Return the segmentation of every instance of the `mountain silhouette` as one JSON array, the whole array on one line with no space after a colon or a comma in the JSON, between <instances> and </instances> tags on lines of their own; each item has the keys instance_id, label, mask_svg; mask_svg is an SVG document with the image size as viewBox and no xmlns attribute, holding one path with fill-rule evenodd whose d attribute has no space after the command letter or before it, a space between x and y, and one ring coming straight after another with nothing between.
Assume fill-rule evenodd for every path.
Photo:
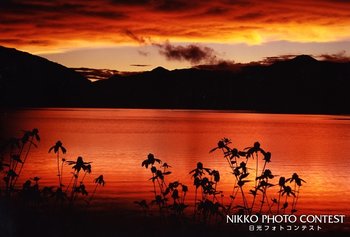
<instances>
[{"instance_id":1,"label":"mountain silhouette","mask_svg":"<svg viewBox=\"0 0 350 237\"><path fill-rule=\"evenodd\" d=\"M149 72L145 72L134 75L124 76L117 75L105 80L94 83L95 100L107 107L175 108L196 109L225 109L250 110L272 112L295 113L349 113L349 109L343 106L344 101L348 101L350 96L346 91L350 83L350 63L340 63L319 61L305 54L289 60L276 62L270 65L244 65L238 70L210 70L194 68L188 69L179 69L171 71L157 68Z\"/></svg>"},{"instance_id":2,"label":"mountain silhouette","mask_svg":"<svg viewBox=\"0 0 350 237\"><path fill-rule=\"evenodd\" d=\"M160 67L157 67L152 70L151 71L151 72L160 74L164 73L162 74L169 72L169 70L168 70L163 67L159 66Z\"/></svg>"},{"instance_id":3,"label":"mountain silhouette","mask_svg":"<svg viewBox=\"0 0 350 237\"><path fill-rule=\"evenodd\" d=\"M304 64L315 63L319 61L315 59L314 58L308 55L300 55L288 61L290 62Z\"/></svg>"},{"instance_id":4,"label":"mountain silhouette","mask_svg":"<svg viewBox=\"0 0 350 237\"><path fill-rule=\"evenodd\" d=\"M319 61L307 55L301 55L289 60L278 61L270 65L250 64L238 66L231 70L227 67L215 68L215 64L208 69L199 67L195 68L170 70L160 67L145 72L137 73L116 74L108 79L100 80L92 83L73 70L39 57L15 50L1 47L0 52L0 76L3 106L26 106L97 107L142 108L202 109L249 110L267 112L290 113L349 113L350 109L344 103L350 99L350 95L347 91L350 85L350 63Z\"/></svg>"},{"instance_id":5,"label":"mountain silhouette","mask_svg":"<svg viewBox=\"0 0 350 237\"><path fill-rule=\"evenodd\" d=\"M83 90L90 86L91 82L76 72L61 65L50 61L41 57L33 55L10 48L0 47L0 90L3 106L59 106L63 104L70 105L78 104L82 94Z\"/></svg>"}]
</instances>

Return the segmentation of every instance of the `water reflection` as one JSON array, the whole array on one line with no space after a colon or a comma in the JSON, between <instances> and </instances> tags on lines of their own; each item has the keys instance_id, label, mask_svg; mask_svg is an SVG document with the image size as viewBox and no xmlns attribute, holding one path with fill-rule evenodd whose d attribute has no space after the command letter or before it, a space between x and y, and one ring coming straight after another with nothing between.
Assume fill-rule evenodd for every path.
<instances>
[{"instance_id":1,"label":"water reflection","mask_svg":"<svg viewBox=\"0 0 350 237\"><path fill-rule=\"evenodd\" d=\"M93 190L95 176L103 174L107 184L95 198L101 200L130 203L137 199L151 197L152 184L148 181L150 172L141 168L141 163L146 157L148 153L152 152L172 166L171 180L180 180L189 186L189 199L193 198L193 181L188 173L200 160L206 166L220 171L222 177L218 188L227 196L232 192L234 178L222 157L216 153L209 154L209 150L216 145L218 140L224 137L230 137L235 147L242 149L258 141L273 155L269 167L276 175L291 176L295 171L308 182L303 185L299 206L303 211L344 213L344 207L349 205L350 188L348 184L350 180L348 156L350 144L350 121L348 116L294 115L241 113L198 111L86 109L41 109L37 110L25 110L8 113L2 116L9 133L25 129L39 128L41 139L38 149L33 150L23 171L21 183L30 177L37 176L41 178L41 183L52 185L57 183L57 173L56 158L46 152L58 140L64 142L67 152L64 158L75 161L78 156L93 162L92 174L86 176L87 189ZM69 183L70 175L62 178L62 183ZM71 169L65 166L65 172Z\"/></svg>"}]
</instances>

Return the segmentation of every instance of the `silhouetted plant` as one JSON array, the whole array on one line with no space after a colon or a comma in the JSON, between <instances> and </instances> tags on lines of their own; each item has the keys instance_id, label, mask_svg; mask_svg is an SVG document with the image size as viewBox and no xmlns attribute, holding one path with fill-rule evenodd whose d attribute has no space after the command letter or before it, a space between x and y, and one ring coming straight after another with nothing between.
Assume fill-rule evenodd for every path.
<instances>
[{"instance_id":1,"label":"silhouetted plant","mask_svg":"<svg viewBox=\"0 0 350 237\"><path fill-rule=\"evenodd\" d=\"M78 187L78 183L79 175L81 170L85 171L89 169L91 170L91 166L90 163L92 162L84 162L82 157L80 156L79 156L76 161L67 161L68 166L69 165L73 165L72 168L74 170L73 177L73 184L71 193L71 197L70 198L72 205L74 201L77 193L82 193L80 194L86 195L87 193L85 189L85 187L82 182Z\"/></svg>"},{"instance_id":2,"label":"silhouetted plant","mask_svg":"<svg viewBox=\"0 0 350 237\"><path fill-rule=\"evenodd\" d=\"M11 194L15 190L15 186L18 179L23 169L25 162L26 162L32 146L37 147L36 142L40 142L39 130L35 128L27 131L23 131L23 135L20 139L14 138L10 139L5 146L9 146L9 164L2 165L2 168L7 167L6 174L3 180L5 181L6 187L6 193ZM3 156L3 154L0 155Z\"/></svg>"},{"instance_id":3,"label":"silhouetted plant","mask_svg":"<svg viewBox=\"0 0 350 237\"><path fill-rule=\"evenodd\" d=\"M260 206L259 213L263 212L262 211L262 209L265 203L265 199L266 197L266 202L268 202L267 195L267 189L274 186L273 184L269 183L269 179L273 179L275 177L269 169L266 169L262 175L256 178L256 180L259 180L258 185L256 188L256 190L261 192L263 196L262 197L261 205Z\"/></svg>"},{"instance_id":4,"label":"silhouetted plant","mask_svg":"<svg viewBox=\"0 0 350 237\"><path fill-rule=\"evenodd\" d=\"M30 131L25 131L23 136L22 138L23 148L26 143L29 143L29 145L27 149L27 151L23 159L23 162L20 162L21 166L18 172L18 174L17 178L19 177L23 168L24 165L28 157L28 155L32 146L36 147L38 146L34 143L35 141L40 142L39 130L36 128L35 128ZM16 179L14 183L15 186L15 184L17 180L18 179Z\"/></svg>"},{"instance_id":5,"label":"silhouetted plant","mask_svg":"<svg viewBox=\"0 0 350 237\"><path fill-rule=\"evenodd\" d=\"M297 194L293 196L292 206L291 209L291 213L293 213L297 212L296 206L299 198L300 188L302 186L302 182L307 183L302 179L301 179L297 173L293 173L292 177L287 179L286 182L290 181L289 182L291 183L294 182L294 188L293 192Z\"/></svg>"},{"instance_id":6,"label":"silhouetted plant","mask_svg":"<svg viewBox=\"0 0 350 237\"><path fill-rule=\"evenodd\" d=\"M282 192L285 186L286 179L284 178L286 177L281 177L279 178L279 182L278 184L280 188L279 192L278 192L279 194L277 210L277 214L279 214L280 208L280 201Z\"/></svg>"},{"instance_id":7,"label":"silhouetted plant","mask_svg":"<svg viewBox=\"0 0 350 237\"><path fill-rule=\"evenodd\" d=\"M215 195L223 193L217 190L217 185L220 180L220 173L216 170L212 170L208 168L205 168L201 162L198 162L196 168L192 170L189 174L192 174L192 178L194 179L195 193L194 207L194 211L193 218L196 219L198 215L200 221L205 223L210 222L212 215L216 218L223 215L224 208L219 199ZM197 201L198 189L201 188L201 198Z\"/></svg>"},{"instance_id":8,"label":"silhouetted plant","mask_svg":"<svg viewBox=\"0 0 350 237\"><path fill-rule=\"evenodd\" d=\"M54 186L47 186L40 189L39 184L40 177L35 176L26 180L20 188L15 189L15 185L23 169L25 163L28 159L30 151L33 146L37 147L36 143L40 141L39 132L37 128L30 131L24 131L23 135L20 139L12 138L6 141L0 143L0 173L4 173L3 179L6 185L6 198L14 202L21 201L28 207L38 207L38 205L50 205L50 199L63 205L64 201L68 200L67 196L68 186L66 191L63 190L63 185L62 181L63 175L63 168L65 164L71 165L73 170L72 176L73 186L72 186L69 200L72 205L78 195L87 196L85 200L92 200L96 192L97 186L101 185L104 186L103 174L101 175L95 180L96 186L92 194L89 194L84 182L85 177L92 172L91 162L84 162L82 157L78 157L76 161L68 161L67 163L65 158L61 158L61 154L65 154L66 150L60 141L57 141L56 144L49 149L49 154L52 150L56 154L57 166L57 173L59 184L56 189ZM0 188L0 200L2 197L2 191ZM82 177L81 172L85 172Z\"/></svg>"},{"instance_id":9,"label":"silhouetted plant","mask_svg":"<svg viewBox=\"0 0 350 237\"><path fill-rule=\"evenodd\" d=\"M50 148L48 152L50 153L53 150L56 155L57 163L57 174L59 183L59 187L63 186L62 185L63 165L66 160L64 158L61 160L62 164L61 165L61 170L60 167L60 150L64 155L67 151L65 147L63 147L62 141L58 141L51 147Z\"/></svg>"},{"instance_id":10,"label":"silhouetted plant","mask_svg":"<svg viewBox=\"0 0 350 237\"><path fill-rule=\"evenodd\" d=\"M247 167L248 159L254 155L252 154L260 150L260 144L256 143L253 147L246 148L247 151L240 151L236 148L230 148L228 145L232 143L230 139L224 138L218 142L218 146L209 151L210 153L218 149L220 149L223 153L224 157L228 163L230 168L231 168L235 178L235 182L233 191L231 196L231 202L229 206L230 208L232 205L232 203L236 198L237 191L234 190L237 188L242 192L240 192L242 197L243 202L243 206L239 206L239 208L243 208L244 212L249 212L249 208L243 188L244 185L251 181L246 179L250 175L247 171ZM238 164L238 159L242 157L246 157L246 162L243 161Z\"/></svg>"},{"instance_id":11,"label":"silhouetted plant","mask_svg":"<svg viewBox=\"0 0 350 237\"><path fill-rule=\"evenodd\" d=\"M283 209L283 213L284 215L287 208L289 205L288 201L288 197L292 195L293 196L295 196L295 193L293 192L291 187L289 186L284 186L282 190L280 191L282 194L282 196L286 195L285 202L284 201L282 208L280 209Z\"/></svg>"},{"instance_id":12,"label":"silhouetted plant","mask_svg":"<svg viewBox=\"0 0 350 237\"><path fill-rule=\"evenodd\" d=\"M172 199L173 199L173 203L167 206L167 208L168 208L176 214L178 215L182 215L185 209L188 205L185 204L185 199L188 188L187 186L177 181L170 183L164 192L163 195L166 196L169 194L170 194Z\"/></svg>"},{"instance_id":13,"label":"silhouetted plant","mask_svg":"<svg viewBox=\"0 0 350 237\"><path fill-rule=\"evenodd\" d=\"M66 192L63 192L62 187L58 187L55 192L54 195L56 202L60 202L61 204L65 201L67 200L67 196Z\"/></svg>"},{"instance_id":14,"label":"silhouetted plant","mask_svg":"<svg viewBox=\"0 0 350 237\"><path fill-rule=\"evenodd\" d=\"M157 205L159 208L160 215L163 215L163 209L169 210L178 216L182 215L184 210L187 206L185 203L186 194L188 190L187 186L177 181L167 184L165 177L172 173L168 170L171 166L166 163L162 163L160 159L155 158L155 156L151 153L147 155L147 159L142 162L141 166L146 168L150 167L150 170L153 176L148 180L151 180L153 184L153 188L154 198L151 202L152 205ZM140 202L136 201L135 203L141 205L142 209L146 207L144 202ZM169 199L168 195L173 200L172 204L168 204ZM155 165L158 164L159 168Z\"/></svg>"},{"instance_id":15,"label":"silhouetted plant","mask_svg":"<svg viewBox=\"0 0 350 237\"><path fill-rule=\"evenodd\" d=\"M257 213L261 213L265 204L268 208L268 213L272 212L271 207L277 204L277 213L279 213L280 209L281 196L286 195L286 198L281 209L285 211L288 206L288 197L292 195L293 197L292 208L291 212L293 213L297 210L295 207L299 197L294 194L299 192L301 184L304 180L300 179L296 173L291 178L286 180L284 177L281 177L278 184L280 188L278 200L275 198L271 199L271 206L267 195L267 190L275 185L269 181L275 177L269 169L266 169L267 164L271 162L271 153L262 149L259 142L255 142L253 146L247 147L242 151L240 151L236 148L231 148L229 144L233 143L228 138L224 138L219 141L217 147L213 148L210 152L220 149L223 153L224 157L227 161L236 179L233 190L232 195L230 194L231 202L228 206L228 210L232 209L232 204L235 199L238 192L236 188L240 189L243 201L243 205L235 205L242 214L246 213L251 214L254 210L254 206L257 196L261 193L260 207L257 209ZM247 170L255 170L255 183L253 188L248 191L253 197L251 204L248 206L248 201L244 194L243 186L252 180L247 180L251 175ZM254 167L248 167L248 161L252 158L256 160ZM293 190L284 184L288 182L295 182ZM259 161L260 163L259 154L262 154L263 158L262 157L263 164L261 169L259 169ZM239 162L237 161L241 158L245 158L245 161Z\"/></svg>"},{"instance_id":16,"label":"silhouetted plant","mask_svg":"<svg viewBox=\"0 0 350 237\"><path fill-rule=\"evenodd\" d=\"M53 190L54 187L52 186L45 186L41 191L42 200L46 202L47 202L52 198L55 196L55 192Z\"/></svg>"},{"instance_id":17,"label":"silhouetted plant","mask_svg":"<svg viewBox=\"0 0 350 237\"><path fill-rule=\"evenodd\" d=\"M92 170L91 164L87 164L85 170L84 169L84 174L81 180L81 182L83 182L87 174L89 174L93 171Z\"/></svg>"},{"instance_id":18,"label":"silhouetted plant","mask_svg":"<svg viewBox=\"0 0 350 237\"><path fill-rule=\"evenodd\" d=\"M93 199L95 194L98 187L99 186L104 186L105 184L104 177L105 176L102 175L98 176L95 180L94 178L95 186L94 190L89 200L88 201L88 205L90 205L90 203L91 203Z\"/></svg>"},{"instance_id":19,"label":"silhouetted plant","mask_svg":"<svg viewBox=\"0 0 350 237\"><path fill-rule=\"evenodd\" d=\"M194 206L194 218L196 217L197 211L197 203L198 189L201 185L202 181L202 177L204 174L204 172L210 173L210 169L206 168L204 168L202 163L200 162L198 162L196 168L189 172L190 175L191 173L194 180L195 191Z\"/></svg>"},{"instance_id":20,"label":"silhouetted plant","mask_svg":"<svg viewBox=\"0 0 350 237\"><path fill-rule=\"evenodd\" d=\"M137 206L141 208L144 214L147 215L149 210L149 205L148 205L146 200L142 199L144 200L138 201L134 201L134 202Z\"/></svg>"},{"instance_id":21,"label":"silhouetted plant","mask_svg":"<svg viewBox=\"0 0 350 237\"><path fill-rule=\"evenodd\" d=\"M22 189L20 192L23 202L30 205L38 205L42 200L41 196L41 192L39 188L39 182L40 178L39 177L35 177L28 180L22 185ZM31 180L35 181L34 182L33 186Z\"/></svg>"}]
</instances>

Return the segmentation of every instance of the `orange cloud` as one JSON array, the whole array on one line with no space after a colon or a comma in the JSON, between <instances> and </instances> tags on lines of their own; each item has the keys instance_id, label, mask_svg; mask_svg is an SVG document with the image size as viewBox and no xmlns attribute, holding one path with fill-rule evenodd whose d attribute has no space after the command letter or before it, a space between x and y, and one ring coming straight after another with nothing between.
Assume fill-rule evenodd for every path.
<instances>
[{"instance_id":1,"label":"orange cloud","mask_svg":"<svg viewBox=\"0 0 350 237\"><path fill-rule=\"evenodd\" d=\"M131 39L130 34L132 32L143 40L149 37L154 41L163 42L167 40L174 42L216 42L258 44L271 41L282 40L301 42L324 42L350 39L350 5L348 1L336 0L300 0L288 1L284 0L270 1L246 0L226 0L208 1L192 0L92 0L88 1L68 0L47 1L41 0L9 0L0 2L1 13L0 18L0 44L16 47L34 52L45 52L80 47L109 46L115 45L136 44L135 40Z\"/></svg>"}]
</instances>

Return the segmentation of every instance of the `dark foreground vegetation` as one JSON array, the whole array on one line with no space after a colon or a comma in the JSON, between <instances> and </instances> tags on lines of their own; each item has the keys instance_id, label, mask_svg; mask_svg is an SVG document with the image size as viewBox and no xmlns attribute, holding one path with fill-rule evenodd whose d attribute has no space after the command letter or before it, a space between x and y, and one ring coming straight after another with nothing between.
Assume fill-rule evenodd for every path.
<instances>
[{"instance_id":1,"label":"dark foreground vegetation","mask_svg":"<svg viewBox=\"0 0 350 237\"><path fill-rule=\"evenodd\" d=\"M248 225L235 225L222 223L217 225L209 225L197 222L195 223L190 219L186 219L181 222L173 219L162 220L155 216L145 216L138 212L126 210L122 206L101 210L82 210L76 209L68 211L68 210L51 211L25 210L17 208L12 208L10 212L0 212L2 222L0 226L1 236L8 237L23 237L27 236L34 237L74 237L79 236L94 237L98 236L109 237L127 237L140 236L147 237L151 236L160 237L166 236L173 237L192 237L197 236L208 237L219 236L217 237L238 236L242 237L247 236L311 236L348 236L349 232L344 229L343 226L335 228L322 226L328 231L312 232L302 232L298 231L294 232L289 232L285 231L279 232L252 232L248 231ZM2 215L6 215L6 220Z\"/></svg>"},{"instance_id":2,"label":"dark foreground vegetation","mask_svg":"<svg viewBox=\"0 0 350 237\"><path fill-rule=\"evenodd\" d=\"M35 128L31 130L23 131L21 137L15 137L1 141L0 146L0 173L2 177L0 185L0 232L1 236L22 236L33 231L46 233L48 231L59 232L62 227L57 226L66 221L70 216L81 215L85 209L88 209L93 201L98 188L105 185L103 175L100 175L94 179L95 186L93 190L87 190L85 184L85 179L92 171L92 162L85 162L80 155L76 160L70 160L61 156L66 155L67 150L63 145L61 141L57 141L53 146L49 148L48 152L53 153L57 162L57 174L58 180L57 185L43 186L40 183L41 178L32 173L30 177L21 177L28 161L30 162L30 153L32 149L36 149L40 141L39 130ZM69 183L65 184L61 181L64 175L71 176ZM49 230L45 224L48 221L53 221L57 227L53 226ZM75 223L78 219L70 220ZM63 168L67 169L65 174ZM27 180L21 182L18 180Z\"/></svg>"},{"instance_id":3,"label":"dark foreground vegetation","mask_svg":"<svg viewBox=\"0 0 350 237\"><path fill-rule=\"evenodd\" d=\"M131 74L116 74L108 79L91 82L73 70L39 57L12 49L0 47L0 106L5 107L99 107L122 108L157 108L192 109L249 110L266 112L289 113L329 113L346 114L350 113L349 107L344 105L344 101L350 101L350 95L347 90L350 86L350 63L318 61L309 56L303 55L295 58L266 65L258 64L236 65L228 67L218 65L211 68L201 67L175 70L171 71L160 67L151 71Z\"/></svg>"},{"instance_id":4,"label":"dark foreground vegetation","mask_svg":"<svg viewBox=\"0 0 350 237\"><path fill-rule=\"evenodd\" d=\"M188 173L192 176L195 191L192 216L192 220L202 223L209 224L226 222L226 215L237 214L243 215L282 214L293 214L297 212L297 206L302 185L305 181L296 173L287 178L274 175L268 167L272 157L271 153L266 151L261 147L259 142L255 142L253 146L240 150L231 146L231 142L227 137L218 142L217 147L213 148L210 152L221 151L223 156L231 170L235 180L232 186L232 192L227 198L219 188L219 184L221 180L219 171L211 169L198 162L196 167ZM153 184L154 199L147 204L147 200L135 201L145 212L153 206L157 207L160 217L174 216L181 219L186 215L185 209L189 208L189 204L185 202L188 190L188 186L178 181L169 182L168 177L171 173L169 164L163 162L150 153L145 161L141 165L150 170L152 175L150 178ZM273 187L277 187L277 193L270 191Z\"/></svg>"},{"instance_id":5,"label":"dark foreground vegetation","mask_svg":"<svg viewBox=\"0 0 350 237\"><path fill-rule=\"evenodd\" d=\"M246 224L227 224L225 216L233 214L290 214L297 213L299 196L302 185L305 181L295 173L286 178L274 175L267 165L272 161L272 154L264 150L258 142L242 150L233 147L230 140L226 138L219 141L216 147L209 151L220 153L230 168L235 181L232 185L232 193L226 197L220 190L221 172L207 167L200 162L189 173L193 180L192 184L185 184L178 181L169 182L173 167L157 158L152 153L142 162L142 166L150 170L150 181L152 185L153 198L149 200L138 200L125 206L125 201L109 203L100 201L98 205L94 199L96 192L106 184L101 174L94 179L94 188L87 191L85 178L92 173L92 162L87 162L81 157L70 161L67 157L67 150L59 140L47 151L53 155L52 162L56 163L57 184L50 186L42 186L40 182L41 178L34 175L30 177L20 177L31 158L30 153L32 149L36 149L40 141L39 129L33 129L29 131L23 131L22 137L9 139L1 143L0 156L0 170L3 179L0 186L0 236L9 237L36 236L54 237L73 236L169 236L278 236L282 234L286 236L328 236L334 232L339 236L348 234L348 230L342 226L328 228L323 225L324 230L315 232L250 232ZM69 183L63 183L62 179L66 174L71 176ZM189 190L194 192L194 200L187 200Z\"/></svg>"}]
</instances>

